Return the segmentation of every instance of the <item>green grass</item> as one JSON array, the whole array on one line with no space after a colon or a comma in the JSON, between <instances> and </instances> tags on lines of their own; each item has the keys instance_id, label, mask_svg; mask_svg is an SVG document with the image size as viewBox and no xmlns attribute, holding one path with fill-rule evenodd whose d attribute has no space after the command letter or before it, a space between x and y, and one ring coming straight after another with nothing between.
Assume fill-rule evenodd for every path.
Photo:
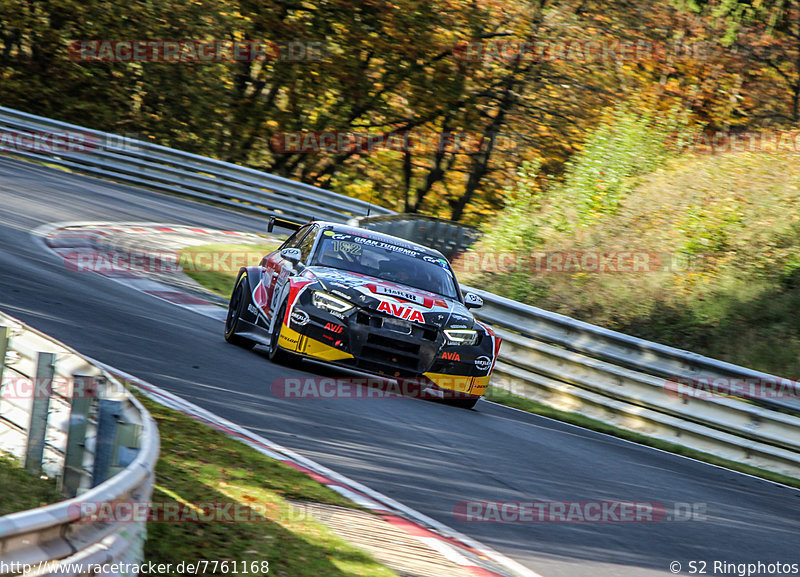
<instances>
[{"instance_id":1,"label":"green grass","mask_svg":"<svg viewBox=\"0 0 800 577\"><path fill-rule=\"evenodd\" d=\"M156 483L152 502L205 503L233 503L249 507L256 512L257 522L217 522L149 523L145 554L146 560L157 563L194 562L205 559L245 562L269 561L269 575L338 577L359 576L392 576L396 574L365 553L343 541L323 525L291 508L287 500L323 503L358 509L354 504L300 472L264 456L250 447L188 417L137 395L157 421L161 438L161 453L156 469Z\"/></svg>"},{"instance_id":2,"label":"green grass","mask_svg":"<svg viewBox=\"0 0 800 577\"><path fill-rule=\"evenodd\" d=\"M0 487L5 488L0 493L0 516L30 509L58 502L64 499L60 494L54 479L44 479L37 475L33 475L22 469L17 460L6 454L0 453Z\"/></svg>"},{"instance_id":3,"label":"green grass","mask_svg":"<svg viewBox=\"0 0 800 577\"><path fill-rule=\"evenodd\" d=\"M196 263L196 267L183 267L187 275L211 291L225 298L229 298L237 275L239 266L251 266L258 265L263 256L275 250L281 243L277 241L257 244L207 244L188 247L181 251L179 263L188 262ZM214 260L206 256L217 254L230 257L222 261L224 266L214 266ZM206 258L198 259L200 253Z\"/></svg>"},{"instance_id":4,"label":"green grass","mask_svg":"<svg viewBox=\"0 0 800 577\"><path fill-rule=\"evenodd\" d=\"M800 479L784 475L726 459L714 455L617 427L596 419L577 413L563 411L533 400L518 396L502 389L490 386L485 396L486 399L497 403L599 432L640 444L648 446L754 476L790 486L800 488Z\"/></svg>"}]
</instances>

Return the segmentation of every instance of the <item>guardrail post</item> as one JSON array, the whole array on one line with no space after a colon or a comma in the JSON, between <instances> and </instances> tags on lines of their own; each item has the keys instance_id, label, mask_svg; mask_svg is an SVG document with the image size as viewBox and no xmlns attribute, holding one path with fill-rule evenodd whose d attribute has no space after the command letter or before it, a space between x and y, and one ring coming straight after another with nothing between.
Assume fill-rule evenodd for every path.
<instances>
[{"instance_id":1,"label":"guardrail post","mask_svg":"<svg viewBox=\"0 0 800 577\"><path fill-rule=\"evenodd\" d=\"M116 450L115 461L112 466L111 472L115 474L117 469L121 470L127 467L135 458L140 450L141 442L140 438L141 432L141 426L135 423L129 422L124 423L118 423L116 445Z\"/></svg>"},{"instance_id":2,"label":"guardrail post","mask_svg":"<svg viewBox=\"0 0 800 577\"><path fill-rule=\"evenodd\" d=\"M100 399L97 421L97 441L95 451L92 478L92 487L99 485L108 478L114 460L118 420L121 415L122 407L122 401L104 399Z\"/></svg>"},{"instance_id":3,"label":"guardrail post","mask_svg":"<svg viewBox=\"0 0 800 577\"><path fill-rule=\"evenodd\" d=\"M73 375L72 380L73 381L69 422L62 487L62 494L67 497L76 497L85 473L83 467L86 435L90 408L97 391L97 383L95 377L79 375Z\"/></svg>"},{"instance_id":4,"label":"guardrail post","mask_svg":"<svg viewBox=\"0 0 800 577\"><path fill-rule=\"evenodd\" d=\"M9 330L7 326L0 326L0 403L2 403L2 392L3 394L2 379L3 375L5 366L7 349L8 345L8 332Z\"/></svg>"},{"instance_id":5,"label":"guardrail post","mask_svg":"<svg viewBox=\"0 0 800 577\"><path fill-rule=\"evenodd\" d=\"M2 378L5 365L6 355L8 343L8 326L0 326L0 385L2 382Z\"/></svg>"},{"instance_id":6,"label":"guardrail post","mask_svg":"<svg viewBox=\"0 0 800 577\"><path fill-rule=\"evenodd\" d=\"M4 388L2 384L2 380L4 371L8 346L8 338L9 328L6 326L0 326L0 413L2 411Z\"/></svg>"},{"instance_id":7,"label":"guardrail post","mask_svg":"<svg viewBox=\"0 0 800 577\"><path fill-rule=\"evenodd\" d=\"M33 385L33 396L30 423L28 429L28 437L25 461L25 469L33 473L40 473L43 459L49 409L53 378L55 371L55 354L39 352L37 356L37 367Z\"/></svg>"}]
</instances>

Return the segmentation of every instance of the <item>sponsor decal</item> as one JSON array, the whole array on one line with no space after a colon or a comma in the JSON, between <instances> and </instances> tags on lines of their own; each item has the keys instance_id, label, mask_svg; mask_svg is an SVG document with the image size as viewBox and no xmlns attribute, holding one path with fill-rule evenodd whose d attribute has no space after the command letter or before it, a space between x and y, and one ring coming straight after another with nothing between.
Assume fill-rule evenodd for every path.
<instances>
[{"instance_id":1,"label":"sponsor decal","mask_svg":"<svg viewBox=\"0 0 800 577\"><path fill-rule=\"evenodd\" d=\"M363 285L370 281L356 273L326 271L318 276L322 282L330 286L338 286L345 289L351 287Z\"/></svg>"},{"instance_id":2,"label":"sponsor decal","mask_svg":"<svg viewBox=\"0 0 800 577\"><path fill-rule=\"evenodd\" d=\"M378 307L377 311L385 312L396 317L414 322L425 323L424 318L421 312L409 306L405 306L387 302L388 301L382 301Z\"/></svg>"},{"instance_id":3,"label":"sponsor decal","mask_svg":"<svg viewBox=\"0 0 800 577\"><path fill-rule=\"evenodd\" d=\"M446 360L455 361L461 361L460 356L458 352L450 352L446 351L442 353L442 358Z\"/></svg>"},{"instance_id":4,"label":"sponsor decal","mask_svg":"<svg viewBox=\"0 0 800 577\"><path fill-rule=\"evenodd\" d=\"M258 309L253 305L249 303L247 307L248 311L253 314L257 316L258 316Z\"/></svg>"},{"instance_id":5,"label":"sponsor decal","mask_svg":"<svg viewBox=\"0 0 800 577\"><path fill-rule=\"evenodd\" d=\"M355 237L348 235L343 235L346 239L366 246L370 246L408 255L414 257L419 257L420 253L412 248L412 245L401 243L391 244L380 240L361 237Z\"/></svg>"},{"instance_id":6,"label":"sponsor decal","mask_svg":"<svg viewBox=\"0 0 800 577\"><path fill-rule=\"evenodd\" d=\"M260 280L253 293L253 300L260 308L265 309L268 302L268 294L263 280L264 279Z\"/></svg>"},{"instance_id":7,"label":"sponsor decal","mask_svg":"<svg viewBox=\"0 0 800 577\"><path fill-rule=\"evenodd\" d=\"M394 288L381 285L376 285L374 291L375 293L400 298L404 300L416 303L421 305L425 305L425 300L422 296L409 291Z\"/></svg>"},{"instance_id":8,"label":"sponsor decal","mask_svg":"<svg viewBox=\"0 0 800 577\"><path fill-rule=\"evenodd\" d=\"M342 332L344 328L342 325L340 325L333 323L326 323L324 327L324 329L337 334Z\"/></svg>"},{"instance_id":9,"label":"sponsor decal","mask_svg":"<svg viewBox=\"0 0 800 577\"><path fill-rule=\"evenodd\" d=\"M455 329L464 329L468 328L467 325L450 325L450 327L448 328Z\"/></svg>"},{"instance_id":10,"label":"sponsor decal","mask_svg":"<svg viewBox=\"0 0 800 577\"><path fill-rule=\"evenodd\" d=\"M491 359L486 356L480 356L475 359L475 365L478 370L483 371L488 371L491 366Z\"/></svg>"},{"instance_id":11,"label":"sponsor decal","mask_svg":"<svg viewBox=\"0 0 800 577\"><path fill-rule=\"evenodd\" d=\"M445 259L441 258L437 258L429 256L424 256L423 259L424 260L431 263L436 264L442 267L443 268L448 269L447 262Z\"/></svg>"},{"instance_id":12,"label":"sponsor decal","mask_svg":"<svg viewBox=\"0 0 800 577\"><path fill-rule=\"evenodd\" d=\"M293 323L297 325L302 326L309 322L309 315L305 311L298 309L293 309L290 318Z\"/></svg>"},{"instance_id":13,"label":"sponsor decal","mask_svg":"<svg viewBox=\"0 0 800 577\"><path fill-rule=\"evenodd\" d=\"M331 290L330 292L348 300L352 300L351 296L341 291L337 290Z\"/></svg>"}]
</instances>

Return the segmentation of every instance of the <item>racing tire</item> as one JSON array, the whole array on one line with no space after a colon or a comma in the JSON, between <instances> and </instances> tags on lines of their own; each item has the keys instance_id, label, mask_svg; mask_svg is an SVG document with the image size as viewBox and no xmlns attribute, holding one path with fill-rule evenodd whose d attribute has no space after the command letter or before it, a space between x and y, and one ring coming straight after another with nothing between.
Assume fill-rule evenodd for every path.
<instances>
[{"instance_id":1,"label":"racing tire","mask_svg":"<svg viewBox=\"0 0 800 577\"><path fill-rule=\"evenodd\" d=\"M446 403L452 406L461 408L466 409L472 409L478 402L479 398L470 398L466 399L451 399L446 401Z\"/></svg>"},{"instance_id":2,"label":"racing tire","mask_svg":"<svg viewBox=\"0 0 800 577\"><path fill-rule=\"evenodd\" d=\"M270 338L270 342L268 350L268 356L270 361L278 364L289 365L296 363L296 356L290 353L278 345L280 335L283 325L283 320L285 316L288 302L284 301L277 314Z\"/></svg>"},{"instance_id":3,"label":"racing tire","mask_svg":"<svg viewBox=\"0 0 800 577\"><path fill-rule=\"evenodd\" d=\"M246 273L239 277L232 293L228 308L228 312L226 317L224 337L227 342L249 350L255 346L256 342L251 340L236 333L242 312L246 309L247 293L245 286L246 284Z\"/></svg>"}]
</instances>

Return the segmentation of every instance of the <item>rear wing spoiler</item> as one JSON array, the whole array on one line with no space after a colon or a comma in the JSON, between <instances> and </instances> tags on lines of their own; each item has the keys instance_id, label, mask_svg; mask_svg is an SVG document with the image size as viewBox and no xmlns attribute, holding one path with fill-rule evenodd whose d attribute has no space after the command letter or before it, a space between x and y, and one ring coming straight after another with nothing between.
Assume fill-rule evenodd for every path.
<instances>
[{"instance_id":1,"label":"rear wing spoiler","mask_svg":"<svg viewBox=\"0 0 800 577\"><path fill-rule=\"evenodd\" d=\"M292 230L297 230L306 224L305 222L300 222L272 216L268 219L267 231L271 233L276 225L282 228L286 228Z\"/></svg>"}]
</instances>

